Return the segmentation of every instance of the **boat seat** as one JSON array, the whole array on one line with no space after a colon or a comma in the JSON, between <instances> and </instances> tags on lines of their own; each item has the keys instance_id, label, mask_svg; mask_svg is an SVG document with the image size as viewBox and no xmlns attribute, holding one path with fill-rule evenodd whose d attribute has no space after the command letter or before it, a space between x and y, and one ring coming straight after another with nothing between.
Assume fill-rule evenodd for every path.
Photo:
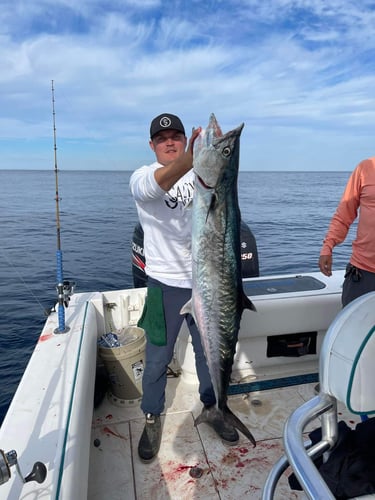
<instances>
[{"instance_id":1,"label":"boat seat","mask_svg":"<svg viewBox=\"0 0 375 500\"><path fill-rule=\"evenodd\" d=\"M318 395L306 402L292 413L284 425L283 438L285 453L270 471L263 490L262 500L272 500L277 483L285 469L290 465L296 477L308 498L313 499L331 499L335 498L312 461L324 454L324 459L338 441L338 426L337 401L345 404L349 411L357 415L368 414L375 414L375 392L374 385L375 363L375 292L371 292L355 300L340 311L327 330L321 349L319 361L319 373L320 391ZM307 424L319 417L321 418L322 439L313 445L304 442L303 432ZM359 498L375 498L375 495L367 495Z\"/></svg>"}]
</instances>

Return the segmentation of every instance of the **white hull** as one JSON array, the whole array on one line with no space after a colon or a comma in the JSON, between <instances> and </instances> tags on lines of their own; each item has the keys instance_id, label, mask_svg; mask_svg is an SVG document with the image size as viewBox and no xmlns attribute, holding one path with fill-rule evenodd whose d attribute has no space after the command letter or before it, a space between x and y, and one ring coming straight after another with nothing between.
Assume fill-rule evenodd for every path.
<instances>
[{"instance_id":1,"label":"white hull","mask_svg":"<svg viewBox=\"0 0 375 500\"><path fill-rule=\"evenodd\" d=\"M318 370L318 360L321 344L325 333L330 324L341 308L341 290L344 273L336 271L329 279L318 273L312 273L308 275L301 275L296 279L308 276L322 282L325 286L319 289L295 292L273 292L274 285L288 279L295 279L296 275L280 275L276 276L246 279L243 283L255 284L269 281L269 285L261 288L268 288L271 292L261 295L252 295L251 299L257 309L256 313L244 309L233 368L232 377L234 381L247 381L289 376L307 373ZM317 354L298 357L267 357L267 337L277 335L303 334L307 332L317 332ZM176 349L179 362L182 368L182 377L187 381L196 378L193 352L187 329L183 329L177 343Z\"/></svg>"},{"instance_id":2,"label":"white hull","mask_svg":"<svg viewBox=\"0 0 375 500\"><path fill-rule=\"evenodd\" d=\"M242 435L238 447L226 448L215 436L212 430L203 424L195 429L194 420L200 410L192 352L186 331L182 331L176 349L176 359L173 367L182 369L181 377L168 380L166 411L163 420L164 429L161 449L157 460L148 465L142 464L137 457L137 444L145 421L138 404L124 401L114 404L108 398L93 412L93 402L98 338L108 331L136 324L143 307L146 289L132 289L119 291L74 294L66 311L66 324L71 328L67 334L56 334L57 314L53 312L48 319L0 430L0 447L6 452L15 448L24 476L28 473L36 461L42 461L47 467L47 477L41 485L35 482L23 484L13 468L11 478L0 487L0 499L63 499L70 500L93 499L208 499L259 498L267 473L282 453L281 435L285 419L302 402L313 396L313 383L269 390L240 393L229 398L229 406L251 430L258 443L255 450ZM239 342L233 369L234 384L252 383L317 372L320 346L326 330L341 308L341 286L344 275L341 271L326 279L319 272L308 275L323 282L323 288L314 291L275 293L251 296L258 312L245 312L242 319ZM317 332L317 353L298 357L267 357L267 336ZM280 483L275 498L304 498L301 493L290 491L285 478ZM202 467L204 475L195 480L188 474L192 466ZM359 420L342 408L342 417L352 424ZM255 283L263 278L253 278L245 282ZM293 275L272 277L276 281Z\"/></svg>"}]
</instances>

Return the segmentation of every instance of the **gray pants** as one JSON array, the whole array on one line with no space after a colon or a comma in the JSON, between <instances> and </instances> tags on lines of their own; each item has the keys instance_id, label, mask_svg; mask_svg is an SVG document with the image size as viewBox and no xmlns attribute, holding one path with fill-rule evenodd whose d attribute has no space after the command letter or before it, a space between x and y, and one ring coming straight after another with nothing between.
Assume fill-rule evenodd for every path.
<instances>
[{"instance_id":1,"label":"gray pants","mask_svg":"<svg viewBox=\"0 0 375 500\"><path fill-rule=\"evenodd\" d=\"M375 291L375 273L360 269L356 267L349 263L346 268L345 281L344 279L342 294L342 302L343 308L349 303L359 297L365 294L370 292Z\"/></svg>"},{"instance_id":2,"label":"gray pants","mask_svg":"<svg viewBox=\"0 0 375 500\"><path fill-rule=\"evenodd\" d=\"M161 287L163 294L163 303L165 316L167 336L167 345L163 346L154 345L150 342L146 331L146 360L142 383L143 393L141 408L144 413L151 413L158 415L163 412L165 403L165 390L167 382L167 368L172 359L174 347L182 322L186 321L191 336L195 357L196 369L199 381L199 389L200 399L206 407L215 404L216 400L198 329L191 315L186 313L183 317L180 313L181 308L191 297L191 289L178 288L165 285L152 278L148 278L148 285Z\"/></svg>"}]
</instances>

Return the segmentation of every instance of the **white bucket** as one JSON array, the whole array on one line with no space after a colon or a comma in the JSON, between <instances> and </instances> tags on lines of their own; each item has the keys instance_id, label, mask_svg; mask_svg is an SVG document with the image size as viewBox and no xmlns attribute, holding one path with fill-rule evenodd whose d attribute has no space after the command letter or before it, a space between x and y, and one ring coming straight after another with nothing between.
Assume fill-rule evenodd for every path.
<instances>
[{"instance_id":1,"label":"white bucket","mask_svg":"<svg viewBox=\"0 0 375 500\"><path fill-rule=\"evenodd\" d=\"M104 364L109 376L111 393L109 397L111 401L120 406L128 404L130 405L140 401L142 394L142 379L144 370L146 337L143 329L135 326L127 326L122 335L125 340L130 338L132 340L119 347L107 347L99 346L99 354Z\"/></svg>"}]
</instances>

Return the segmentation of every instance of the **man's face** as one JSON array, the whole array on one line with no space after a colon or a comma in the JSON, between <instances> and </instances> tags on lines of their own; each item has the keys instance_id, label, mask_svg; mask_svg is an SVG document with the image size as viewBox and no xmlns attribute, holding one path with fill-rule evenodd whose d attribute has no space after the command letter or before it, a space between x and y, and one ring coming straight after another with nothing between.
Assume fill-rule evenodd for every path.
<instances>
[{"instance_id":1,"label":"man's face","mask_svg":"<svg viewBox=\"0 0 375 500\"><path fill-rule=\"evenodd\" d=\"M156 158L159 163L163 165L167 165L183 154L186 148L187 140L183 133L175 130L163 130L155 135L150 141L150 148L154 151Z\"/></svg>"}]
</instances>

